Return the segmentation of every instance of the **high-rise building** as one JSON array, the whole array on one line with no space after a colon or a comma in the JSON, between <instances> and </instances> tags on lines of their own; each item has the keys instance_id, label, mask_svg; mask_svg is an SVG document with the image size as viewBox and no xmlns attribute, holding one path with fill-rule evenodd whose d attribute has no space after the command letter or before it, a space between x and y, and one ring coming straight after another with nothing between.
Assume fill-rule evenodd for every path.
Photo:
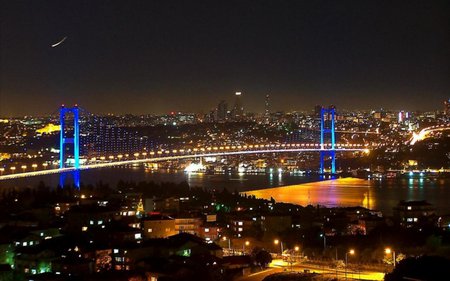
<instances>
[{"instance_id":1,"label":"high-rise building","mask_svg":"<svg viewBox=\"0 0 450 281\"><path fill-rule=\"evenodd\" d=\"M222 122L226 121L228 118L228 104L223 100L218 104L217 109L217 121Z\"/></svg>"},{"instance_id":2,"label":"high-rise building","mask_svg":"<svg viewBox=\"0 0 450 281\"><path fill-rule=\"evenodd\" d=\"M244 114L244 109L242 103L241 96L242 96L241 92L236 92L235 95L235 102L232 113L233 119L236 120L242 119Z\"/></svg>"},{"instance_id":3,"label":"high-rise building","mask_svg":"<svg viewBox=\"0 0 450 281\"><path fill-rule=\"evenodd\" d=\"M268 93L265 97L265 110L264 114L265 120L268 124L269 121L270 115L270 98Z\"/></svg>"},{"instance_id":4,"label":"high-rise building","mask_svg":"<svg viewBox=\"0 0 450 281\"><path fill-rule=\"evenodd\" d=\"M314 108L314 113L316 117L320 117L321 111L323 107L322 105L316 105Z\"/></svg>"},{"instance_id":5,"label":"high-rise building","mask_svg":"<svg viewBox=\"0 0 450 281\"><path fill-rule=\"evenodd\" d=\"M444 102L444 113L446 116L450 116L450 99L446 100Z\"/></svg>"},{"instance_id":6,"label":"high-rise building","mask_svg":"<svg viewBox=\"0 0 450 281\"><path fill-rule=\"evenodd\" d=\"M408 112L403 111L405 110L401 110L400 112L399 110L398 117L398 122L400 123L405 122L409 119L411 114Z\"/></svg>"}]
</instances>

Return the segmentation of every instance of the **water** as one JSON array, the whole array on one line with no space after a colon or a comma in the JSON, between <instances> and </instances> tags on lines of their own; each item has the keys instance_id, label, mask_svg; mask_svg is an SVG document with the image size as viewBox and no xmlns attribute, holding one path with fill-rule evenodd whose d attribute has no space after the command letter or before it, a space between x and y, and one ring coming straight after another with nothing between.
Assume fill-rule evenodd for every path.
<instances>
[{"instance_id":1,"label":"water","mask_svg":"<svg viewBox=\"0 0 450 281\"><path fill-rule=\"evenodd\" d=\"M173 182L177 183L185 181L192 187L196 186L208 189L221 189L226 188L230 191L239 191L239 192L269 187L275 187L295 184L309 182L318 180L318 178L291 175L283 174L281 177L276 174L271 175L259 174L215 174L211 175L199 173L195 173L189 174L178 170L154 172L148 172L142 167L129 167L120 166L116 167L80 171L81 185L95 184L101 182L109 185L114 188L120 180L138 182L142 181L167 182ZM58 174L54 174L36 177L23 178L12 180L0 181L0 188L10 187L19 188L27 187L34 188L42 181L47 185L56 187L59 183L60 178ZM65 184L72 184L71 175L67 173Z\"/></svg>"},{"instance_id":2,"label":"water","mask_svg":"<svg viewBox=\"0 0 450 281\"><path fill-rule=\"evenodd\" d=\"M386 215L392 214L392 208L401 200L425 200L434 205L439 214L450 214L450 206L448 202L450 198L450 179L428 180L430 179L405 179L362 181L357 184L350 182L339 185L326 183L319 186L303 185L304 188L297 189L301 191L294 196L281 189L275 191L273 195L280 195L286 192L288 199L297 198L296 202L301 205L312 204L321 204L329 207L340 206L354 206L358 205L382 211ZM146 172L143 167L114 167L108 168L81 171L81 184L94 184L101 181L115 187L119 180L129 181L180 182L185 181L191 186L197 186L209 189L221 189L226 188L230 191L237 191L241 192L314 182L319 178L300 176L301 175L277 174L218 174L213 175L199 174L188 174L178 171L154 172ZM51 186L57 186L59 182L59 175L48 175L44 176L4 181L0 181L0 188L17 187L36 187L40 180Z\"/></svg>"}]
</instances>

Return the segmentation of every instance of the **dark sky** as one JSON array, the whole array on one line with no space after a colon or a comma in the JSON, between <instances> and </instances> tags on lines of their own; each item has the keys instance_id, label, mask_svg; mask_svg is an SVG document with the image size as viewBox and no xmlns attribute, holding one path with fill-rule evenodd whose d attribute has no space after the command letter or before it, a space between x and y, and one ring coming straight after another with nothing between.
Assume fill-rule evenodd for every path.
<instances>
[{"instance_id":1,"label":"dark sky","mask_svg":"<svg viewBox=\"0 0 450 281\"><path fill-rule=\"evenodd\" d=\"M271 94L272 110L287 110L310 109L316 104L334 104L339 108L379 108L417 110L441 109L443 100L450 97L450 30L450 1L363 1L280 1L193 1L129 1L35 1L5 0L0 3L0 116L52 113L62 104L77 103L92 113L163 113L171 111L207 112L223 99L232 104L234 91L242 91L245 110L262 113L265 94ZM67 40L55 48L50 46L66 36Z\"/></svg>"}]
</instances>

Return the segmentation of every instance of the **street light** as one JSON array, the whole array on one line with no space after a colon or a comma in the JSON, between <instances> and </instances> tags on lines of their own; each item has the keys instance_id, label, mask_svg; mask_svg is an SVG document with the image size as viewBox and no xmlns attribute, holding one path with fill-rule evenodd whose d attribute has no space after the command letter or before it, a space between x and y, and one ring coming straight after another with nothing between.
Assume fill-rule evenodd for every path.
<instances>
[{"instance_id":1,"label":"street light","mask_svg":"<svg viewBox=\"0 0 450 281\"><path fill-rule=\"evenodd\" d=\"M391 250L391 248L386 248L385 251L385 253L389 255L390 254L392 253L393 265L395 268L396 262L396 255L394 250Z\"/></svg>"},{"instance_id":2,"label":"street light","mask_svg":"<svg viewBox=\"0 0 450 281\"><path fill-rule=\"evenodd\" d=\"M277 239L275 239L274 242L275 246L276 245L280 244L281 256L283 253L283 242Z\"/></svg>"},{"instance_id":3,"label":"street light","mask_svg":"<svg viewBox=\"0 0 450 281\"><path fill-rule=\"evenodd\" d=\"M349 251L345 253L345 278L347 281L347 274L348 258L348 254L353 255L354 255L355 252L354 249L350 249Z\"/></svg>"},{"instance_id":4,"label":"street light","mask_svg":"<svg viewBox=\"0 0 450 281\"><path fill-rule=\"evenodd\" d=\"M245 241L245 243L243 243L243 256L245 253L245 247L250 245L250 242L249 241Z\"/></svg>"},{"instance_id":5,"label":"street light","mask_svg":"<svg viewBox=\"0 0 450 281\"><path fill-rule=\"evenodd\" d=\"M300 247L296 245L294 248L295 254L295 259L298 260Z\"/></svg>"},{"instance_id":6,"label":"street light","mask_svg":"<svg viewBox=\"0 0 450 281\"><path fill-rule=\"evenodd\" d=\"M323 237L323 242L324 252L326 249L326 237L325 233L321 234L320 233L320 237Z\"/></svg>"},{"instance_id":7,"label":"street light","mask_svg":"<svg viewBox=\"0 0 450 281\"><path fill-rule=\"evenodd\" d=\"M224 241L228 240L228 246L230 252L231 249L231 239L226 237L227 236L223 236L222 239Z\"/></svg>"}]
</instances>

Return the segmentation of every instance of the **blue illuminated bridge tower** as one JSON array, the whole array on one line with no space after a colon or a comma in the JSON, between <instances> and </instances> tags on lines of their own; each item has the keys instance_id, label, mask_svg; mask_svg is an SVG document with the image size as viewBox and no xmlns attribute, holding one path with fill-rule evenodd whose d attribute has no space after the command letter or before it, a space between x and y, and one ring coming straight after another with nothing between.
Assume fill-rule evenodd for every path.
<instances>
[{"instance_id":1,"label":"blue illuminated bridge tower","mask_svg":"<svg viewBox=\"0 0 450 281\"><path fill-rule=\"evenodd\" d=\"M73 154L74 162L73 166L76 170L73 172L74 182L75 186L80 187L79 176L80 161L79 158L80 137L79 120L79 109L77 105L71 108L66 108L63 104L60 109L60 143L59 168L61 169L67 167L65 158L66 150L66 144L73 145ZM73 114L73 135L69 137L65 135L67 130L66 122L66 118L68 114ZM61 188L64 184L65 174L61 173L60 180Z\"/></svg>"},{"instance_id":2,"label":"blue illuminated bridge tower","mask_svg":"<svg viewBox=\"0 0 450 281\"><path fill-rule=\"evenodd\" d=\"M326 157L331 157L331 173L332 175L336 174L335 141L335 106L331 106L328 108L321 108L320 115L320 122L321 126L320 131L320 149L321 147L320 156L320 174L325 174L325 163ZM327 148L327 143L325 143L325 138L330 139L331 143L331 147Z\"/></svg>"}]
</instances>

